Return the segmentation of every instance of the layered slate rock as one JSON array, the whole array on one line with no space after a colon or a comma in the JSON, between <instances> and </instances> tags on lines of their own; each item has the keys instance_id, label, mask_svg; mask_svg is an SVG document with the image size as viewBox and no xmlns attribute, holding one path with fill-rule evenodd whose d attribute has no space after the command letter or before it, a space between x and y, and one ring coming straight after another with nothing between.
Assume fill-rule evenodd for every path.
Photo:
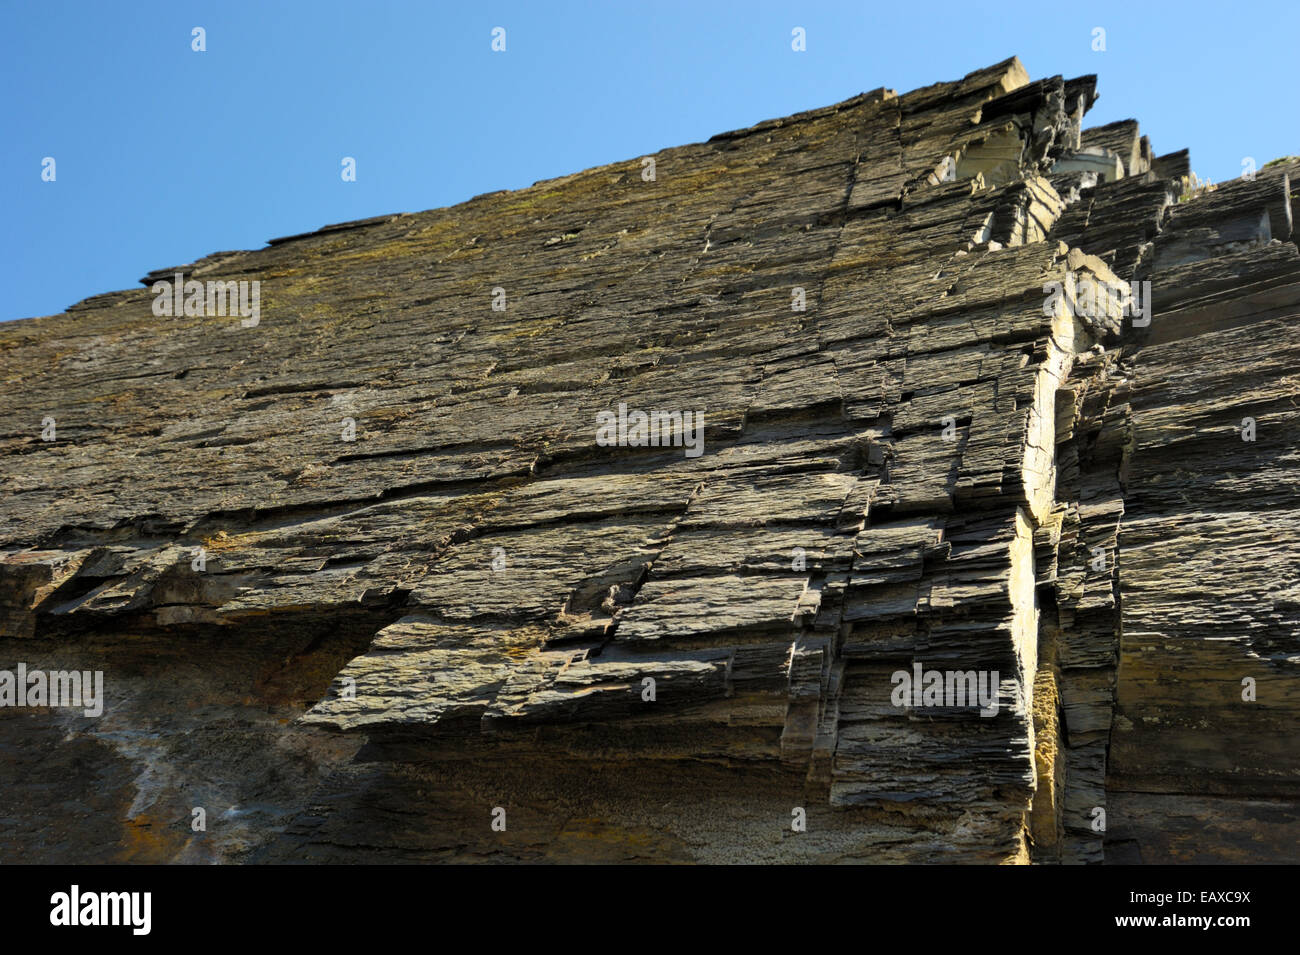
<instances>
[{"instance_id":1,"label":"layered slate rock","mask_svg":"<svg viewBox=\"0 0 1300 955\"><path fill-rule=\"evenodd\" d=\"M830 107L442 210L349 223L151 273L144 288L96 297L62 315L0 325L0 468L9 504L0 514L0 631L7 656L52 669L103 669L105 715L0 710L0 745L20 771L4 796L3 858L261 861L1100 861L1106 848L1162 859L1183 851L1159 832L1169 799L1248 800L1251 813L1287 820L1295 803L1295 748L1280 738L1238 760L1237 733L1271 731L1294 714L1295 602L1274 584L1293 562L1275 543L1296 502L1282 475L1297 438L1286 406L1296 264L1286 169L1181 203L1186 154L1156 158L1133 120L1085 131L1094 78L1031 80L1014 60L901 96L881 89ZM154 314L154 281L260 281L261 317ZM1088 283L1123 289L1150 280L1157 320L1134 328L1131 298L1082 299ZM661 446L606 440L606 412L636 428L639 413L665 424ZM1260 680L1256 708L1233 711L1222 687L1235 668ZM962 696L900 693L901 677L932 672ZM99 780L50 805L55 778L87 768ZM1214 431L1238 413L1260 422L1254 444ZM1167 680L1168 655L1190 645L1186 684ZM1250 820L1226 825L1224 847L1252 832ZM1226 728L1198 744L1193 727L1212 718ZM192 808L206 807L208 831L192 830Z\"/></svg>"},{"instance_id":2,"label":"layered slate rock","mask_svg":"<svg viewBox=\"0 0 1300 955\"><path fill-rule=\"evenodd\" d=\"M1134 448L1121 541L1124 623L1118 702L1108 771L1119 809L1113 835L1117 859L1294 863L1300 838L1300 814L1295 799L1300 757L1294 732L1300 713L1300 554L1294 531L1300 518L1295 470L1300 452L1300 261L1288 219L1288 192L1300 163L1221 187L1208 201L1176 208L1155 242L1151 279L1157 312L1148 334L1130 347L1138 370L1133 393Z\"/></svg>"},{"instance_id":3,"label":"layered slate rock","mask_svg":"<svg viewBox=\"0 0 1300 955\"><path fill-rule=\"evenodd\" d=\"M1297 718L1297 621L1286 599L1300 566L1284 532L1297 503L1287 464L1300 444L1292 354L1299 341L1300 266L1291 219L1296 164L1283 164L1184 202L1186 183L1149 174L1080 190L1091 219L1073 240L1104 255L1124 280L1146 282L1153 316L1126 331L1122 356L1106 355L1115 383L1096 395L1083 455L1089 473L1076 494L1087 547L1078 549L1071 615L1062 614L1055 646L1071 802L1064 803L1062 859L1100 860L1101 850L1087 815L1107 810L1106 856L1115 861L1295 861L1299 749L1290 737ZM1271 428L1266 436L1246 424L1267 409ZM1057 456L1064 469L1075 453L1062 447Z\"/></svg>"}]
</instances>

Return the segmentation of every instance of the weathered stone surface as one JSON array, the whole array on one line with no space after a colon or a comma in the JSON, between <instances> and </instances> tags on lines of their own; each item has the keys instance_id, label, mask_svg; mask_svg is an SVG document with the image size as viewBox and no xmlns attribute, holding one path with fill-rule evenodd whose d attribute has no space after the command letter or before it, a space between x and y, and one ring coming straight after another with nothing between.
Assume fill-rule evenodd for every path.
<instances>
[{"instance_id":1,"label":"weathered stone surface","mask_svg":"<svg viewBox=\"0 0 1300 955\"><path fill-rule=\"evenodd\" d=\"M376 217L156 271L143 280L260 281L260 322L213 314L155 316L150 288L99 295L60 315L0 325L0 481L0 649L31 667L102 669L107 701L98 719L56 710L0 710L0 746L18 773L1 797L0 859L64 861L1089 861L1188 857L1163 816L1244 808L1194 857L1239 859L1257 821L1295 813L1300 753L1288 734L1300 705L1293 529L1300 258L1291 239L1292 166L1180 203L1186 154L1155 157L1134 120L1084 130L1096 78L1032 80L1016 59L900 96L888 90L655 154L652 180L638 158L430 212ZM621 408L670 420L665 447L603 442L597 416ZM899 676L971 674L971 696L899 696ZM50 804L52 781L83 766L104 782ZM1150 281L1151 325L1133 322L1130 281ZM1088 299L1087 282L1125 288L1124 297ZM1257 702L1238 702L1244 676L1258 679ZM207 807L208 831L190 829L194 806ZM1253 443L1232 429L1255 417Z\"/></svg>"}]
</instances>

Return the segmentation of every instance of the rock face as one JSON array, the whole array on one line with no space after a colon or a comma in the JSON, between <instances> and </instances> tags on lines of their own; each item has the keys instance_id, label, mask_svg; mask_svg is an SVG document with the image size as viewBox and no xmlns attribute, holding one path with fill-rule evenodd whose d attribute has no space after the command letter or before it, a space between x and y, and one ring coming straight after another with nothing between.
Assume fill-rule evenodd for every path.
<instances>
[{"instance_id":1,"label":"rock face","mask_svg":"<svg viewBox=\"0 0 1300 955\"><path fill-rule=\"evenodd\" d=\"M349 223L151 273L144 288L95 297L61 315L1 325L0 667L103 673L103 708L0 707L2 861L1038 861L1297 860L1300 686L1300 501L1293 476L1300 433L1300 257L1291 232L1292 165L1185 197L1186 153L1157 157L1133 120L1085 130L1095 78L1034 81L1016 59L901 96L880 89L837 105L447 209ZM214 306L210 283L257 282L252 315Z\"/></svg>"}]
</instances>

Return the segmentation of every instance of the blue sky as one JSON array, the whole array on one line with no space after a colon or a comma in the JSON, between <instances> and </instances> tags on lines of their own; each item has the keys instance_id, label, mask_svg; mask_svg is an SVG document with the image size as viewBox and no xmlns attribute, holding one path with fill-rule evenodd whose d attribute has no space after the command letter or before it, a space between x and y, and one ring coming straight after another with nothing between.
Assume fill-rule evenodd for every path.
<instances>
[{"instance_id":1,"label":"blue sky","mask_svg":"<svg viewBox=\"0 0 1300 955\"><path fill-rule=\"evenodd\" d=\"M0 63L4 63L0 197L5 227L0 237L0 319L55 313L92 294L135 286L143 274L221 250L261 247L267 239L350 219L430 208L678 145L885 86L902 92L1019 55L1033 77L1097 73L1100 96L1088 124L1137 117L1159 153L1190 147L1193 169L1217 182L1240 176L1243 156L1262 162L1300 150L1294 69L1300 6L1292 0L1233 7L1196 2L1052 4L737 2L473 3L393 2L34 2L6 0L0 22ZM506 52L491 51L492 28L506 28ZM806 29L807 51L791 51L791 29ZM345 155L357 160L356 182L339 177ZM191 50L191 29L206 29L206 52ZM56 181L41 181L42 159L55 158ZM1106 51L1093 51L1093 28L1106 29Z\"/></svg>"}]
</instances>

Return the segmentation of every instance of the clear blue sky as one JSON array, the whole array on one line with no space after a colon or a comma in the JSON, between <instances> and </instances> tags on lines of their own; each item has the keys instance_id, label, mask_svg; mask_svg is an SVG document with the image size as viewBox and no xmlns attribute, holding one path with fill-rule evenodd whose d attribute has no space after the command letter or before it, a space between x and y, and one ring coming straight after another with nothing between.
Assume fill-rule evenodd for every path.
<instances>
[{"instance_id":1,"label":"clear blue sky","mask_svg":"<svg viewBox=\"0 0 1300 955\"><path fill-rule=\"evenodd\" d=\"M767 2L443 3L358 0L347 2L5 2L0 27L1 100L0 200L5 214L0 253L0 319L54 313L91 294L135 286L144 273L226 249L259 248L270 238L373 215L426 209L680 144L886 86L902 92L1019 55L1033 77L1097 73L1101 95L1088 124L1137 117L1159 153L1190 147L1193 169L1217 182L1239 176L1244 155L1262 162L1300 150L1296 74L1300 3L1119 3ZM795 54L789 43L794 26L806 28L807 51ZM357 159L357 182L341 181L343 156ZM191 28L205 27L207 52L191 51ZM56 182L42 182L41 163L47 155L56 159ZM506 28L506 52L491 52L491 30ZM1093 52L1092 30L1106 29L1106 52Z\"/></svg>"}]
</instances>

